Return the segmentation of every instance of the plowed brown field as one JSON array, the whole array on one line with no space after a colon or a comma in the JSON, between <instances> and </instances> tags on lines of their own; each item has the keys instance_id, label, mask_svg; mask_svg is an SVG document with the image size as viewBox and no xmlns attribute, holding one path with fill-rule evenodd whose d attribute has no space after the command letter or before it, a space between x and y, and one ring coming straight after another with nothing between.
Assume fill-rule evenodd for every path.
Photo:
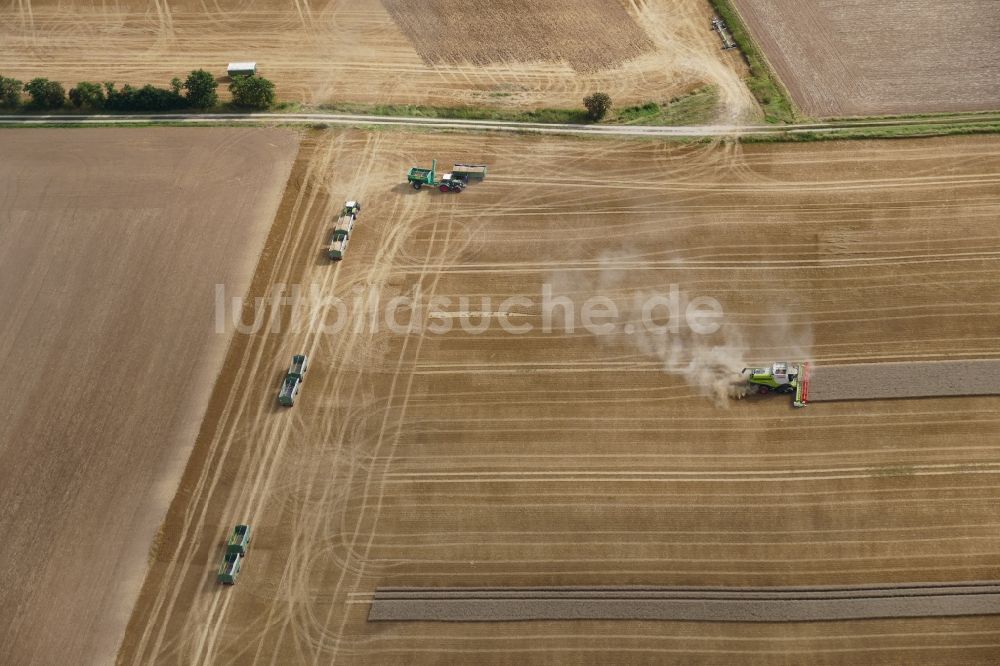
<instances>
[{"instance_id":1,"label":"plowed brown field","mask_svg":"<svg viewBox=\"0 0 1000 666\"><path fill-rule=\"evenodd\" d=\"M616 621L447 624L366 622L377 586L726 585L872 585L995 578L1000 558L999 398L986 397L834 403L793 410L787 396L755 397L721 406L704 394L698 356L755 363L783 357L838 363L995 357L1000 318L995 286L1000 280L1000 142L993 137L744 147L448 134L339 132L313 134L303 145L257 285L296 284L348 300L344 328L333 333L318 326L337 306L323 299L297 315L281 310L282 333L240 335L232 349L120 654L120 663L361 664L859 663L986 664L1000 654L1000 616L775 624ZM576 302L597 293L625 306L638 294L680 292L717 299L724 311L723 330L705 338L677 335L675 345L623 333L599 337L585 330L543 332L539 301L545 284ZM489 162L489 178L458 195L413 191L402 182L406 167L432 158ZM245 519L257 532L238 585L223 589L213 580L226 532ZM321 256L337 206L354 196L365 203L345 261L333 266ZM305 351L313 358L303 394L290 411L275 407L275 392L290 355ZM399 319L417 326L400 334L370 325L372 313L418 288ZM496 312L515 294L511 323L535 326L517 335L500 329ZM454 327L442 335L426 325L447 321Z\"/></svg>"},{"instance_id":2,"label":"plowed brown field","mask_svg":"<svg viewBox=\"0 0 1000 666\"><path fill-rule=\"evenodd\" d=\"M905 2L884 2L813 0L732 0L797 104L808 114L819 117L995 110L1000 108L1000 13L994 0L972 0L943 4L934 0L909 0Z\"/></svg>"},{"instance_id":3,"label":"plowed brown field","mask_svg":"<svg viewBox=\"0 0 1000 666\"><path fill-rule=\"evenodd\" d=\"M0 5L0 74L25 80L42 75L72 85L81 80L163 84L198 67L223 76L228 61L253 60L276 85L279 99L316 104L338 102L525 107L580 107L583 95L602 89L619 104L665 100L705 84L719 85L723 120L753 118L756 106L740 79L745 67L736 53L720 51L718 37L710 28L711 9L701 0L626 2L588 0L588 8L602 8L594 17L571 1L553 4L504 1L465 3L386 3L405 28L400 28L380 0L335 0L280 2L276 0L197 2L190 0L126 0L118 2L39 0L18 0Z\"/></svg>"},{"instance_id":4,"label":"plowed brown field","mask_svg":"<svg viewBox=\"0 0 1000 666\"><path fill-rule=\"evenodd\" d=\"M193 445L230 338L215 332L213 313L216 283L243 294L250 282L294 156L298 136L282 130L164 129L0 130L0 374L4 407L0 425L0 662L7 664L99 664L112 662L143 579L151 547Z\"/></svg>"},{"instance_id":5,"label":"plowed brown field","mask_svg":"<svg viewBox=\"0 0 1000 666\"><path fill-rule=\"evenodd\" d=\"M382 0L390 14L426 61L447 64L464 61L484 65L500 62L565 61L576 71L595 71L619 66L625 61L651 51L654 45L621 4L612 0L566 0L543 3L507 2L493 0L468 0L459 6L448 0L425 0L417 11L408 0Z\"/></svg>"}]
</instances>

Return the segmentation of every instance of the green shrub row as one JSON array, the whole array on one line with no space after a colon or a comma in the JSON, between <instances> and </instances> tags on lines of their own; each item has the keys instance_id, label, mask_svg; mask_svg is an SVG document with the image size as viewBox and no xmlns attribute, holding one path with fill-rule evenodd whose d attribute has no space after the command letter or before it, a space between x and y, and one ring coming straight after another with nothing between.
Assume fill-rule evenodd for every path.
<instances>
[{"instance_id":1,"label":"green shrub row","mask_svg":"<svg viewBox=\"0 0 1000 666\"><path fill-rule=\"evenodd\" d=\"M769 67L766 60L754 42L730 0L708 0L716 12L725 22L733 38L744 57L750 70L750 77L747 81L748 87L763 108L766 120L770 122L790 123L796 120L793 106L787 94Z\"/></svg>"},{"instance_id":2,"label":"green shrub row","mask_svg":"<svg viewBox=\"0 0 1000 666\"><path fill-rule=\"evenodd\" d=\"M71 104L73 108L93 111L138 112L167 111L183 109L210 109L218 106L217 81L208 71L193 70L184 81L174 77L169 88L161 88L148 84L138 88L127 84L118 90L113 82L98 83L81 82L67 92L60 83L39 77L25 83L13 78L0 76L0 107L16 110L22 108L27 110L50 111L62 109ZM256 75L235 77L229 85L233 106L254 109L268 109L274 104L274 84L265 78ZM27 103L22 99L22 92L27 94Z\"/></svg>"}]
</instances>

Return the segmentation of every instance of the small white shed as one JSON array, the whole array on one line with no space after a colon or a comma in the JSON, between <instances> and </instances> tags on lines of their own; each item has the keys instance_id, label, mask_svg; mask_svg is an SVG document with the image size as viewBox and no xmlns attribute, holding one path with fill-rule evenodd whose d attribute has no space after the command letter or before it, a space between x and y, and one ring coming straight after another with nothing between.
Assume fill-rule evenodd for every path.
<instances>
[{"instance_id":1,"label":"small white shed","mask_svg":"<svg viewBox=\"0 0 1000 666\"><path fill-rule=\"evenodd\" d=\"M228 64L227 72L230 77L237 76L252 76L256 74L256 62L233 62Z\"/></svg>"}]
</instances>

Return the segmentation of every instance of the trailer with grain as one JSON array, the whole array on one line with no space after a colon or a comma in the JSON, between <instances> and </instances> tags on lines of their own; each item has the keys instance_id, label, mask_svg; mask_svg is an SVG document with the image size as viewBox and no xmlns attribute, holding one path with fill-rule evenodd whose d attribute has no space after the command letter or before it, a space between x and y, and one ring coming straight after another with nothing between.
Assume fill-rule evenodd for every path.
<instances>
[{"instance_id":1,"label":"trailer with grain","mask_svg":"<svg viewBox=\"0 0 1000 666\"><path fill-rule=\"evenodd\" d=\"M278 398L281 405L286 406L293 406L296 398L304 381L304 375L307 370L307 356L304 354L294 356L289 370L286 374L281 387Z\"/></svg>"}]
</instances>

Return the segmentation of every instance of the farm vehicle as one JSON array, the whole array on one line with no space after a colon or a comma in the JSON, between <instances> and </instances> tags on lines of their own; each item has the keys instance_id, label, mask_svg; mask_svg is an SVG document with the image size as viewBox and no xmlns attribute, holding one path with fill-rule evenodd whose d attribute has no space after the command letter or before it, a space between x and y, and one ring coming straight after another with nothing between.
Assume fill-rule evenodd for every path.
<instances>
[{"instance_id":1,"label":"farm vehicle","mask_svg":"<svg viewBox=\"0 0 1000 666\"><path fill-rule=\"evenodd\" d=\"M423 186L436 187L442 192L461 192L473 180L484 180L487 172L487 166L478 164L455 164L451 172L445 173L438 178L436 171L436 160L432 160L431 168L411 167L407 174L407 180L415 190L420 190Z\"/></svg>"},{"instance_id":2,"label":"farm vehicle","mask_svg":"<svg viewBox=\"0 0 1000 666\"><path fill-rule=\"evenodd\" d=\"M303 354L294 356L290 367L283 381L278 397L280 405L287 406L292 406L304 380L304 375L307 370L307 356Z\"/></svg>"},{"instance_id":3,"label":"farm vehicle","mask_svg":"<svg viewBox=\"0 0 1000 666\"><path fill-rule=\"evenodd\" d=\"M246 524L239 524L234 529L227 541L227 545L223 560L217 575L217 582L224 584L231 585L235 584L241 571L242 561L246 556L251 538L251 527Z\"/></svg>"},{"instance_id":4,"label":"farm vehicle","mask_svg":"<svg viewBox=\"0 0 1000 666\"><path fill-rule=\"evenodd\" d=\"M359 202L351 200L346 202L339 217L332 235L328 251L328 258L334 261L338 261L342 259L345 253L357 216L361 209L361 206Z\"/></svg>"},{"instance_id":5,"label":"farm vehicle","mask_svg":"<svg viewBox=\"0 0 1000 666\"><path fill-rule=\"evenodd\" d=\"M809 380L808 371L808 363L792 364L785 362L775 362L771 366L762 368L743 368L742 373L747 379L748 393L766 394L771 392L785 394L794 394L793 406L798 407L803 407L807 405Z\"/></svg>"}]
</instances>

